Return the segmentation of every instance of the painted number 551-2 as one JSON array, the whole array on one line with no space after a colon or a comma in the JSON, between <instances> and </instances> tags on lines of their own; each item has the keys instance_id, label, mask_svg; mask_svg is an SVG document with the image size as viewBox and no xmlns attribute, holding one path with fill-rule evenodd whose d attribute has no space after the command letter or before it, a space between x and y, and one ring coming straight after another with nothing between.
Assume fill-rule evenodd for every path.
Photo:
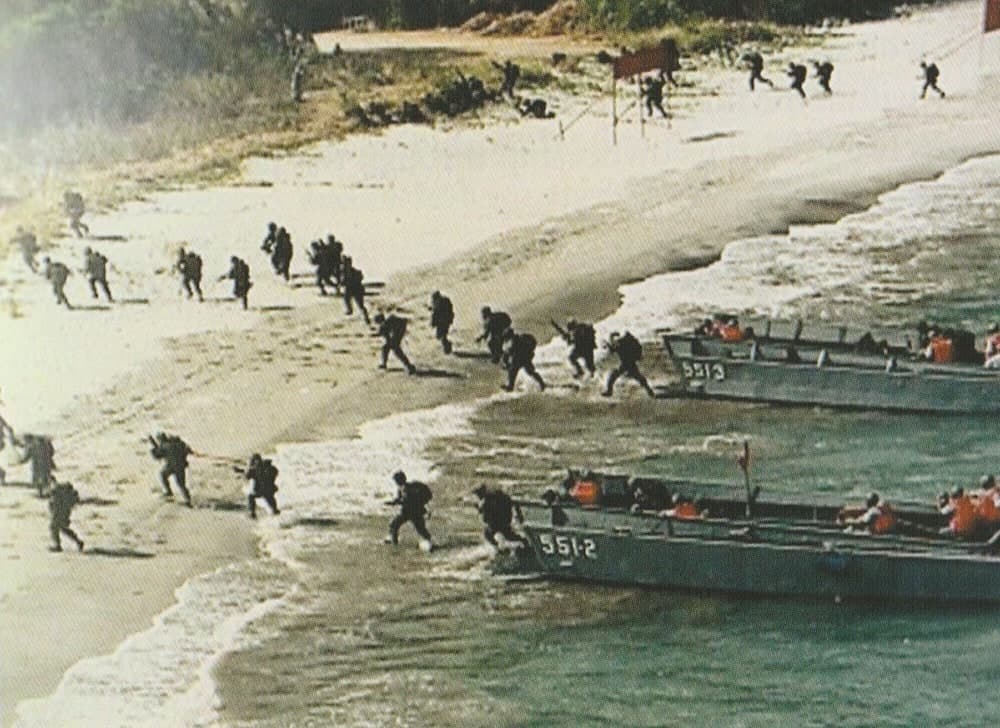
<instances>
[{"instance_id":1,"label":"painted number 551-2","mask_svg":"<svg viewBox=\"0 0 1000 728\"><path fill-rule=\"evenodd\" d=\"M558 555L566 557L593 559L597 559L597 551L595 542L589 538L577 538L576 536L558 535L544 533L539 535L542 553L546 555Z\"/></svg>"}]
</instances>

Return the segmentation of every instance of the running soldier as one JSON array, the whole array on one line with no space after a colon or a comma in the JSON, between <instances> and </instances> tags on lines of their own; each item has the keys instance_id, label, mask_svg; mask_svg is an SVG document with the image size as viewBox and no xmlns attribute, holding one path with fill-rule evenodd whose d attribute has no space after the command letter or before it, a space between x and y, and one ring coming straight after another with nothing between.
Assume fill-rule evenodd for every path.
<instances>
[{"instance_id":1,"label":"running soldier","mask_svg":"<svg viewBox=\"0 0 1000 728\"><path fill-rule=\"evenodd\" d=\"M43 260L45 278L51 282L56 299L57 304L63 304L69 309L73 308L66 296L64 290L65 285L71 273L70 269L61 262L51 261L49 257L45 257Z\"/></svg>"},{"instance_id":2,"label":"running soldier","mask_svg":"<svg viewBox=\"0 0 1000 728\"><path fill-rule=\"evenodd\" d=\"M332 233L327 236L326 249L332 276L336 283L336 290L339 296L341 286L343 282L343 271L342 262L344 247L342 242L338 241Z\"/></svg>"},{"instance_id":3,"label":"running soldier","mask_svg":"<svg viewBox=\"0 0 1000 728\"><path fill-rule=\"evenodd\" d=\"M344 256L342 270L343 297L347 315L353 315L352 302L356 304L363 316L366 325L370 324L369 316L364 302L365 292L363 271L354 267L350 256Z\"/></svg>"},{"instance_id":4,"label":"running soldier","mask_svg":"<svg viewBox=\"0 0 1000 728\"><path fill-rule=\"evenodd\" d=\"M80 193L73 191L66 191L64 194L64 210L69 218L70 227L79 239L90 233L89 227L82 222L82 218L85 213L85 205L83 197Z\"/></svg>"},{"instance_id":5,"label":"running soldier","mask_svg":"<svg viewBox=\"0 0 1000 728\"><path fill-rule=\"evenodd\" d=\"M274 246L276 242L278 234L278 225L274 222L269 222L267 226L267 233L261 245L261 250L269 254L269 255L273 253Z\"/></svg>"},{"instance_id":6,"label":"running soldier","mask_svg":"<svg viewBox=\"0 0 1000 728\"><path fill-rule=\"evenodd\" d=\"M595 372L594 355L596 347L596 334L593 326L589 324L570 319L567 323L565 331L552 320L553 326L571 347L568 360L574 369L574 378L583 377L584 370L580 365L580 359L586 365L586 369L592 376Z\"/></svg>"},{"instance_id":7,"label":"running soldier","mask_svg":"<svg viewBox=\"0 0 1000 728\"><path fill-rule=\"evenodd\" d=\"M755 91L755 80L768 84L772 89L774 85L772 81L762 76L764 64L764 60L761 54L755 50L743 56L743 60L749 67L750 72L749 85L751 91Z\"/></svg>"},{"instance_id":8,"label":"running soldier","mask_svg":"<svg viewBox=\"0 0 1000 728\"><path fill-rule=\"evenodd\" d=\"M38 266L35 257L39 250L37 238L33 232L26 231L19 225L16 230L15 235L12 239L12 244L20 248L22 258L26 264L33 273L38 273Z\"/></svg>"},{"instance_id":9,"label":"running soldier","mask_svg":"<svg viewBox=\"0 0 1000 728\"><path fill-rule=\"evenodd\" d=\"M386 369L388 355L391 351L400 361L411 375L415 374L417 370L406 356L401 347L401 343L405 335L408 322L406 318L394 315L386 316L379 312L374 318L375 323L379 326L377 335L385 339L381 351L380 369Z\"/></svg>"},{"instance_id":10,"label":"running soldier","mask_svg":"<svg viewBox=\"0 0 1000 728\"><path fill-rule=\"evenodd\" d=\"M792 79L790 89L797 91L801 98L806 99L806 94L803 85L807 76L807 68L803 65L790 62L786 75Z\"/></svg>"},{"instance_id":11,"label":"running soldier","mask_svg":"<svg viewBox=\"0 0 1000 728\"><path fill-rule=\"evenodd\" d=\"M160 432L154 437L147 438L151 444L151 454L155 459L165 461L160 473L160 479L164 489L164 497L169 498L174 496L168 479L173 476L176 484L184 499L186 507L192 508L192 503L190 494L186 486L186 472L188 465L188 456L194 453L187 443L177 436Z\"/></svg>"},{"instance_id":12,"label":"running soldier","mask_svg":"<svg viewBox=\"0 0 1000 728\"><path fill-rule=\"evenodd\" d=\"M79 503L79 495L77 491L70 483L56 483L49 496L50 522L50 532L53 543L49 551L62 552L60 534L64 534L74 541L79 551L84 551L84 542L70 527L71 514L73 507Z\"/></svg>"},{"instance_id":13,"label":"running soldier","mask_svg":"<svg viewBox=\"0 0 1000 728\"><path fill-rule=\"evenodd\" d=\"M330 255L328 244L319 239L310 243L310 250L307 254L310 262L314 267L316 272L316 282L321 294L327 296L326 287L331 286L339 290L339 286L333 279L334 270L331 264Z\"/></svg>"},{"instance_id":14,"label":"running soldier","mask_svg":"<svg viewBox=\"0 0 1000 728\"><path fill-rule=\"evenodd\" d=\"M189 299L196 293L199 301L204 301L200 284L202 279L202 258L194 252L181 248L175 268L182 278L182 285Z\"/></svg>"},{"instance_id":15,"label":"running soldier","mask_svg":"<svg viewBox=\"0 0 1000 728\"><path fill-rule=\"evenodd\" d=\"M643 351L641 343L628 330L620 337L617 332L612 333L608 345L609 350L618 356L620 363L618 367L609 374L603 396L612 396L615 380L624 375L638 382L650 397L656 397L654 392L646 379L638 369L638 363L642 357Z\"/></svg>"},{"instance_id":16,"label":"running soldier","mask_svg":"<svg viewBox=\"0 0 1000 728\"><path fill-rule=\"evenodd\" d=\"M523 516L519 508L504 491L489 489L486 485L482 484L472 491L479 500L477 507L485 527L483 533L485 540L499 551L499 546L496 539L497 534L501 534L509 544L526 544L524 537L513 531L512 523L515 513L519 521L523 521Z\"/></svg>"},{"instance_id":17,"label":"running soldier","mask_svg":"<svg viewBox=\"0 0 1000 728\"><path fill-rule=\"evenodd\" d=\"M503 350L504 335L512 324L511 318L507 313L500 311L494 311L488 306L484 306L481 310L483 325L483 333L476 339L476 343L486 341L491 360L495 364L500 363Z\"/></svg>"},{"instance_id":18,"label":"running soldier","mask_svg":"<svg viewBox=\"0 0 1000 728\"><path fill-rule=\"evenodd\" d=\"M39 497L43 497L50 484L55 481L53 471L57 468L54 459L54 447L50 438L44 435L26 434L22 436L23 456L19 462L23 464L30 461L32 486L37 490Z\"/></svg>"},{"instance_id":19,"label":"running soldier","mask_svg":"<svg viewBox=\"0 0 1000 728\"><path fill-rule=\"evenodd\" d=\"M504 77L500 88L500 94L509 96L512 100L514 97L514 87L520 75L520 67L508 60L502 65L492 60L492 65L502 72Z\"/></svg>"},{"instance_id":20,"label":"running soldier","mask_svg":"<svg viewBox=\"0 0 1000 728\"><path fill-rule=\"evenodd\" d=\"M220 276L218 280L222 281L228 278L233 280L233 297L241 301L244 310L248 309L248 293L253 284L250 279L250 268L246 262L236 256L231 256L231 268L227 273Z\"/></svg>"},{"instance_id":21,"label":"running soldier","mask_svg":"<svg viewBox=\"0 0 1000 728\"><path fill-rule=\"evenodd\" d=\"M442 349L445 354L450 354L452 350L452 345L448 338L448 334L454 319L454 312L451 300L439 291L433 291L431 298L431 314L430 325L434 329L436 338L441 342Z\"/></svg>"},{"instance_id":22,"label":"running soldier","mask_svg":"<svg viewBox=\"0 0 1000 728\"><path fill-rule=\"evenodd\" d=\"M937 81L939 77L940 72L936 64L932 62L929 64L925 61L921 61L921 65L924 75L924 83L920 98L924 100L927 90L930 88L937 92L941 98L945 98L945 92L940 89L937 85Z\"/></svg>"},{"instance_id":23,"label":"running soldier","mask_svg":"<svg viewBox=\"0 0 1000 728\"><path fill-rule=\"evenodd\" d=\"M234 468L235 472L239 473L252 482L252 486L248 492L248 506L250 518L256 519L256 501L259 497L266 502L273 515L280 515L280 510L276 502L275 495L278 489L276 482L279 471L270 459L263 459L259 453L253 453L246 469Z\"/></svg>"},{"instance_id":24,"label":"running soldier","mask_svg":"<svg viewBox=\"0 0 1000 728\"><path fill-rule=\"evenodd\" d=\"M507 329L504 338L502 361L509 379L503 389L509 392L513 390L517 375L522 369L538 383L541 390L545 391L545 383L534 367L533 360L537 342L534 336L528 333L517 334L511 329Z\"/></svg>"},{"instance_id":25,"label":"running soldier","mask_svg":"<svg viewBox=\"0 0 1000 728\"><path fill-rule=\"evenodd\" d=\"M107 270L108 262L106 257L99 252L87 247L84 250L84 268L83 272L86 274L93 298L98 298L97 287L99 283L109 303L114 301L109 289L107 278Z\"/></svg>"},{"instance_id":26,"label":"running soldier","mask_svg":"<svg viewBox=\"0 0 1000 728\"><path fill-rule=\"evenodd\" d=\"M667 80L663 72L659 76L644 78L642 82L642 96L645 100L645 104L647 111L647 116L652 117L654 108L659 110L663 118L667 118L667 113L664 109L662 104L663 96L663 90Z\"/></svg>"},{"instance_id":27,"label":"running soldier","mask_svg":"<svg viewBox=\"0 0 1000 728\"><path fill-rule=\"evenodd\" d=\"M823 90L825 95L832 95L832 91L830 83L834 69L834 65L829 60L821 62L814 62L814 71L817 77L819 84Z\"/></svg>"},{"instance_id":28,"label":"running soldier","mask_svg":"<svg viewBox=\"0 0 1000 728\"><path fill-rule=\"evenodd\" d=\"M275 273L284 277L287 282L290 278L290 264L293 257L294 250L290 235L283 226L278 231L272 254L271 255L271 260Z\"/></svg>"},{"instance_id":29,"label":"running soldier","mask_svg":"<svg viewBox=\"0 0 1000 728\"><path fill-rule=\"evenodd\" d=\"M397 486L397 495L394 500L387 502L387 505L397 505L401 506L399 514L389 523L389 534L385 542L394 545L398 545L398 535L400 527L407 522L411 522L421 539L420 545L423 550L430 551L433 547L432 538L426 526L425 520L427 512L427 505L432 498L432 492L426 484L418 481L408 481L406 474L401 470L393 474L393 479Z\"/></svg>"}]
</instances>

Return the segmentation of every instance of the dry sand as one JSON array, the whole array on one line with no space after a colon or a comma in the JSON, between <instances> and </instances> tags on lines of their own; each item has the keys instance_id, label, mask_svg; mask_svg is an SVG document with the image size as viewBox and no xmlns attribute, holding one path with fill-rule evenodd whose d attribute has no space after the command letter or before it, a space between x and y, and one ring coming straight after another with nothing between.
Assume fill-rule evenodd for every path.
<instances>
[{"instance_id":1,"label":"dry sand","mask_svg":"<svg viewBox=\"0 0 1000 728\"><path fill-rule=\"evenodd\" d=\"M106 653L172 603L174 590L188 577L255 552L250 523L228 506L240 503L241 484L223 464L201 459L193 466L194 513L155 496L156 469L141 438L156 426L181 433L201 452L239 458L282 442L350 436L362 422L391 413L491 393L500 375L474 358L443 358L424 326L429 292L440 287L456 301L458 348L472 349L481 303L509 309L521 328L543 335L549 317L599 319L616 309L620 283L712 259L733 238L785 229L791 223L833 220L903 182L935 175L972 155L1000 151L998 77L980 76L981 58L1000 58L999 38L968 44L939 62L948 99L917 101L920 54L948 51L947 42L976 28L981 4L973 1L886 23L846 28L823 46L786 57L830 56L836 64L833 98L821 98L811 80L807 105L787 91L747 91L743 71L689 71L684 76L718 94L696 100L684 89L672 126L656 120L641 133L632 110L612 147L606 97L559 142L557 122L517 122L512 112L476 129L401 129L280 160L247 163L246 187L164 194L90 221L95 232L124 233L130 240L97 242L119 269L110 279L124 297L150 300L101 311L56 309L43 282L27 275L14 255L2 269L6 297L15 297L23 318L0 318L0 371L5 415L18 430L53 433L61 476L73 480L88 501L74 513L78 531L106 558L47 554L46 505L21 486L0 490L0 720L9 721L18 700L51 692L66 669L84 656ZM339 304L275 281L256 246L271 217L288 226L299 245L293 269L305 274L304 242L335 230L370 276L388 283L375 304L398 307L416 318L407 345L415 361L432 374L419 378L374 370L376 345L358 319L344 317ZM255 267L254 310L245 314L228 303L196 304L181 300L166 269L176 243L187 238L206 259L206 279L223 271L229 253L239 251ZM594 99L561 98L556 111L567 121ZM81 243L66 239L56 256L79 267ZM78 273L68 288L71 298L90 301ZM780 88L784 58L767 69ZM9 480L26 480L22 466L10 468ZM499 39L486 45L498 56L507 55ZM337 35L319 39L331 48ZM225 295L221 283L209 295Z\"/></svg>"}]
</instances>

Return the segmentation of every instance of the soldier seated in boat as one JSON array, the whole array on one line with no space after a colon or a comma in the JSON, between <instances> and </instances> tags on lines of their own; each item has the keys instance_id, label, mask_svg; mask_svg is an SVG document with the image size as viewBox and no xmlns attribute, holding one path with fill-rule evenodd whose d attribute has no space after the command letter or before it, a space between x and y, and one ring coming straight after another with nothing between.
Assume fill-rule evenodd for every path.
<instances>
[{"instance_id":1,"label":"soldier seated in boat","mask_svg":"<svg viewBox=\"0 0 1000 728\"><path fill-rule=\"evenodd\" d=\"M866 502L866 511L855 517L839 518L842 524L847 526L847 532L854 531L856 527L861 527L870 534L879 535L890 533L894 530L897 524L897 519L890 505L881 498L877 493L872 492Z\"/></svg>"},{"instance_id":2,"label":"soldier seated in boat","mask_svg":"<svg viewBox=\"0 0 1000 728\"><path fill-rule=\"evenodd\" d=\"M993 323L990 327L986 339L985 346L984 367L991 369L1000 369L1000 325Z\"/></svg>"},{"instance_id":3,"label":"soldier seated in boat","mask_svg":"<svg viewBox=\"0 0 1000 728\"><path fill-rule=\"evenodd\" d=\"M855 351L864 354L872 354L887 355L889 351L889 345L887 339L875 340L871 332L867 332L859 338L855 345Z\"/></svg>"},{"instance_id":4,"label":"soldier seated in boat","mask_svg":"<svg viewBox=\"0 0 1000 728\"><path fill-rule=\"evenodd\" d=\"M658 512L659 518L671 518L683 520L693 520L706 518L709 512L704 508L704 504L700 499L694 500L686 497L679 493L673 495L673 503L672 508Z\"/></svg>"},{"instance_id":5,"label":"soldier seated in boat","mask_svg":"<svg viewBox=\"0 0 1000 728\"><path fill-rule=\"evenodd\" d=\"M961 538L973 538L978 527L978 522L975 504L969 496L965 494L963 488L959 487L954 490L950 496L946 493L942 493L938 499L939 513L950 517L949 525L939 531L944 535L949 535Z\"/></svg>"},{"instance_id":6,"label":"soldier seated in boat","mask_svg":"<svg viewBox=\"0 0 1000 728\"><path fill-rule=\"evenodd\" d=\"M927 343L923 351L923 357L928 361L935 363L950 363L954 361L954 343L951 337L943 330L931 329L928 332Z\"/></svg>"},{"instance_id":7,"label":"soldier seated in boat","mask_svg":"<svg viewBox=\"0 0 1000 728\"><path fill-rule=\"evenodd\" d=\"M630 509L634 513L645 511L653 511L658 512L670 506L672 498L669 488L662 482L644 478L634 478L631 483L633 504Z\"/></svg>"},{"instance_id":8,"label":"soldier seated in boat","mask_svg":"<svg viewBox=\"0 0 1000 728\"><path fill-rule=\"evenodd\" d=\"M977 495L976 504L976 517L987 537L991 537L1000 527L1000 491L997 487L996 481L993 475L983 475L979 482L980 491Z\"/></svg>"}]
</instances>

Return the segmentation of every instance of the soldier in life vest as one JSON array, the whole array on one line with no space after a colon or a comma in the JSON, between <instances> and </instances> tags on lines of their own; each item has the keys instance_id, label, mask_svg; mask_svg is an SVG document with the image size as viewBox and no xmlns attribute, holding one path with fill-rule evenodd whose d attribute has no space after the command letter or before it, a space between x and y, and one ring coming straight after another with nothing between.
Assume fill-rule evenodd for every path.
<instances>
[{"instance_id":1,"label":"soldier in life vest","mask_svg":"<svg viewBox=\"0 0 1000 728\"><path fill-rule=\"evenodd\" d=\"M342 271L343 299L347 315L353 314L352 302L357 305L363 316L365 324L370 324L369 316L364 302L365 296L364 278L363 273L360 269L354 267L350 256L343 257Z\"/></svg>"},{"instance_id":2,"label":"soldier in life vest","mask_svg":"<svg viewBox=\"0 0 1000 728\"><path fill-rule=\"evenodd\" d=\"M88 226L82 222L82 217L85 213L85 206L83 197L80 193L73 191L66 191L64 194L64 210L69 218L70 226L78 238L88 235L90 231Z\"/></svg>"},{"instance_id":3,"label":"soldier in life vest","mask_svg":"<svg viewBox=\"0 0 1000 728\"><path fill-rule=\"evenodd\" d=\"M47 256L43 260L45 278L50 281L56 298L57 304L63 304L69 309L73 308L66 296L64 290L65 285L71 273L70 269L61 262L53 261Z\"/></svg>"},{"instance_id":4,"label":"soldier in life vest","mask_svg":"<svg viewBox=\"0 0 1000 728\"><path fill-rule=\"evenodd\" d=\"M204 301L200 284L202 279L202 259L197 253L180 248L175 269L181 276L182 285L189 299L196 293L200 302Z\"/></svg>"},{"instance_id":5,"label":"soldier in life vest","mask_svg":"<svg viewBox=\"0 0 1000 728\"><path fill-rule=\"evenodd\" d=\"M743 60L750 69L749 86L751 91L755 91L755 81L759 81L767 84L773 88L773 82L762 76L764 64L764 60L761 54L757 51L753 51L743 55Z\"/></svg>"},{"instance_id":6,"label":"soldier in life vest","mask_svg":"<svg viewBox=\"0 0 1000 728\"><path fill-rule=\"evenodd\" d=\"M50 522L50 534L53 542L50 550L54 552L62 551L60 534L64 534L74 541L79 551L84 550L84 541L70 528L71 512L73 508L79 501L79 495L76 489L69 483L56 483L49 496Z\"/></svg>"},{"instance_id":7,"label":"soldier in life vest","mask_svg":"<svg viewBox=\"0 0 1000 728\"><path fill-rule=\"evenodd\" d=\"M233 283L233 297L240 301L244 310L248 309L248 293L253 284L250 279L250 269L248 264L237 256L232 256L230 270L226 273L220 276L218 280L232 279Z\"/></svg>"},{"instance_id":8,"label":"soldier in life vest","mask_svg":"<svg viewBox=\"0 0 1000 728\"><path fill-rule=\"evenodd\" d=\"M51 439L45 435L25 434L21 439L23 450L23 455L19 462L24 463L30 461L32 486L36 488L39 497L43 497L50 484L54 482L53 471L57 468L54 459L54 447Z\"/></svg>"},{"instance_id":9,"label":"soldier in life vest","mask_svg":"<svg viewBox=\"0 0 1000 728\"><path fill-rule=\"evenodd\" d=\"M834 67L830 61L827 60L822 62L814 62L814 71L819 84L823 90L825 95L832 95L832 90L830 84Z\"/></svg>"},{"instance_id":10,"label":"soldier in life vest","mask_svg":"<svg viewBox=\"0 0 1000 728\"><path fill-rule=\"evenodd\" d=\"M389 523L389 534L385 542L394 545L398 544L399 529L407 522L411 522L421 539L421 548L428 552L432 547L432 538L426 527L425 519L427 512L427 505L432 498L432 492L426 484L418 481L408 481L406 474L402 471L396 471L392 477L397 486L397 495L395 499L387 503L387 505L400 505L400 513Z\"/></svg>"},{"instance_id":11,"label":"soldier in life vest","mask_svg":"<svg viewBox=\"0 0 1000 728\"><path fill-rule=\"evenodd\" d=\"M477 507L485 527L483 533L485 540L495 548L500 549L496 539L497 534L502 535L508 544L526 544L524 537L514 532L512 524L515 514L520 522L524 519L520 509L504 491L489 489L486 485L482 484L472 491L479 500Z\"/></svg>"},{"instance_id":12,"label":"soldier in life vest","mask_svg":"<svg viewBox=\"0 0 1000 728\"><path fill-rule=\"evenodd\" d=\"M280 514L275 495L278 488L276 481L279 471L270 459L263 459L259 453L254 453L245 469L234 468L235 472L241 474L253 484L247 494L248 500L248 507L250 518L256 519L256 500L261 497L275 516Z\"/></svg>"},{"instance_id":13,"label":"soldier in life vest","mask_svg":"<svg viewBox=\"0 0 1000 728\"><path fill-rule=\"evenodd\" d=\"M613 332L608 343L609 350L618 356L620 363L618 367L610 373L602 396L612 396L615 380L624 375L639 383L650 397L656 397L654 392L647 381L638 368L638 363L642 357L642 344L627 330L623 335Z\"/></svg>"},{"instance_id":14,"label":"soldier in life vest","mask_svg":"<svg viewBox=\"0 0 1000 728\"><path fill-rule=\"evenodd\" d=\"M928 64L926 61L921 61L920 65L924 74L924 83L920 98L924 99L928 89L932 89L939 94L940 98L945 98L945 92L938 87L937 84L940 72L936 64L932 62Z\"/></svg>"},{"instance_id":15,"label":"soldier in life vest","mask_svg":"<svg viewBox=\"0 0 1000 728\"><path fill-rule=\"evenodd\" d=\"M528 333L517 334L511 329L507 329L505 334L502 355L502 362L507 372L508 377L507 384L502 387L505 391L512 392L518 373L522 369L538 383L541 390L545 391L545 383L534 367L533 360L537 342L534 336Z\"/></svg>"},{"instance_id":16,"label":"soldier in life vest","mask_svg":"<svg viewBox=\"0 0 1000 728\"><path fill-rule=\"evenodd\" d=\"M160 432L154 437L148 437L151 444L151 454L155 459L164 461L164 465L160 473L160 479L164 489L164 496L171 499L173 495L169 480L172 476L185 501L185 505L190 508L192 504L190 494L186 486L186 470L188 466L188 456L194 453L187 443L177 436Z\"/></svg>"},{"instance_id":17,"label":"soldier in life vest","mask_svg":"<svg viewBox=\"0 0 1000 728\"><path fill-rule=\"evenodd\" d=\"M984 367L992 369L996 369L1000 368L1000 325L993 323L990 327L986 338L984 360Z\"/></svg>"},{"instance_id":18,"label":"soldier in life vest","mask_svg":"<svg viewBox=\"0 0 1000 728\"><path fill-rule=\"evenodd\" d=\"M408 373L412 375L416 373L417 369L409 360L401 348L401 343L405 335L408 322L406 318L395 315L386 316L380 312L374 316L375 323L379 326L377 334L383 338L384 342L381 351L381 357L379 368L386 369L388 354L393 353L405 367Z\"/></svg>"},{"instance_id":19,"label":"soldier in life vest","mask_svg":"<svg viewBox=\"0 0 1000 728\"><path fill-rule=\"evenodd\" d=\"M707 514L701 502L692 500L679 493L674 493L672 500L672 508L658 512L659 518L671 518L683 520L695 520L704 518Z\"/></svg>"},{"instance_id":20,"label":"soldier in life vest","mask_svg":"<svg viewBox=\"0 0 1000 728\"><path fill-rule=\"evenodd\" d=\"M952 493L950 497L946 494L941 494L938 500L939 512L943 515L950 516L949 525L941 530L942 534L950 535L961 538L970 538L975 535L978 525L975 504L970 497L966 495L963 488L958 487Z\"/></svg>"},{"instance_id":21,"label":"soldier in life vest","mask_svg":"<svg viewBox=\"0 0 1000 728\"><path fill-rule=\"evenodd\" d=\"M491 360L495 364L500 363L503 350L504 335L512 324L511 316L502 311L493 311L488 305L481 308L481 315L483 323L483 333L475 340L479 342L486 341Z\"/></svg>"},{"instance_id":22,"label":"soldier in life vest","mask_svg":"<svg viewBox=\"0 0 1000 728\"><path fill-rule=\"evenodd\" d=\"M954 361L954 345L951 337L947 336L945 332L934 329L928 330L928 343L922 354L926 360L936 363L950 363Z\"/></svg>"},{"instance_id":23,"label":"soldier in life vest","mask_svg":"<svg viewBox=\"0 0 1000 728\"><path fill-rule=\"evenodd\" d=\"M989 537L1000 528L1000 493L993 475L983 475L979 482L980 491L976 500L976 517L981 527L988 532Z\"/></svg>"},{"instance_id":24,"label":"soldier in life vest","mask_svg":"<svg viewBox=\"0 0 1000 728\"><path fill-rule=\"evenodd\" d=\"M878 494L872 492L866 502L866 510L857 517L843 519L843 523L847 526L849 531L856 527L863 527L869 534L878 535L890 533L895 529L897 519L892 509Z\"/></svg>"},{"instance_id":25,"label":"soldier in life vest","mask_svg":"<svg viewBox=\"0 0 1000 728\"><path fill-rule=\"evenodd\" d=\"M109 302L114 302L107 281L107 272L108 260L103 254L87 246L84 250L84 273L86 274L93 298L98 298L97 286L100 286Z\"/></svg>"},{"instance_id":26,"label":"soldier in life vest","mask_svg":"<svg viewBox=\"0 0 1000 728\"><path fill-rule=\"evenodd\" d=\"M797 91L801 98L806 99L806 94L803 86L807 76L807 69L804 65L791 62L788 68L787 75L792 79L790 89Z\"/></svg>"},{"instance_id":27,"label":"soldier in life vest","mask_svg":"<svg viewBox=\"0 0 1000 728\"><path fill-rule=\"evenodd\" d=\"M440 342L444 353L449 355L452 351L452 345L448 338L448 334L454 319L454 309L451 300L439 291L433 291L430 308L431 312L430 324L435 332L435 336Z\"/></svg>"}]
</instances>

